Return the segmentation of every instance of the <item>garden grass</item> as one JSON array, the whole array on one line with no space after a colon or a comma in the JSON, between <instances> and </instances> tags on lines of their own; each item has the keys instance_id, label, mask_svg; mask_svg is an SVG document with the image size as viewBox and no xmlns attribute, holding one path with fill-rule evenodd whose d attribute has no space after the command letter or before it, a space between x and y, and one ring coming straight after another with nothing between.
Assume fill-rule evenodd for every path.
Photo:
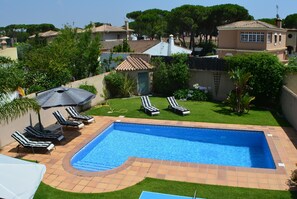
<instances>
[{"instance_id":1,"label":"garden grass","mask_svg":"<svg viewBox=\"0 0 297 199\"><path fill-rule=\"evenodd\" d=\"M43 183L39 186L38 190L35 195L34 199L65 199L69 198L74 199L115 199L138 199L142 191L148 191L187 196L193 197L195 190L197 190L197 197L205 198L210 199L217 199L221 198L228 199L265 199L288 199L297 198L297 192L286 191L266 190L246 188L242 188L222 186L212 185L199 184L184 182L170 181L150 178L146 178L146 179L139 183L131 187L121 190L112 192L102 193L94 193L90 194L84 193L76 193L66 192L59 190L53 188Z\"/></svg>"},{"instance_id":2,"label":"garden grass","mask_svg":"<svg viewBox=\"0 0 297 199\"><path fill-rule=\"evenodd\" d=\"M102 116L120 116L120 115L131 118L148 118L166 120L191 121L198 122L220 123L237 124L259 125L270 126L290 126L288 122L284 119L279 116L275 113L269 110L253 108L246 114L238 115L232 112L229 107L225 106L221 103L211 102L189 101L181 101L177 100L179 104L187 108L191 111L190 115L183 116L176 114L172 112L167 109L168 103L166 98L154 97L150 97L151 103L155 106L160 109L160 114L156 116L152 116L148 115L142 110L140 110L141 102L140 97L136 97L134 98L122 98L112 99L108 100L106 105L102 105L96 106L86 112L86 114Z\"/></svg>"}]
</instances>

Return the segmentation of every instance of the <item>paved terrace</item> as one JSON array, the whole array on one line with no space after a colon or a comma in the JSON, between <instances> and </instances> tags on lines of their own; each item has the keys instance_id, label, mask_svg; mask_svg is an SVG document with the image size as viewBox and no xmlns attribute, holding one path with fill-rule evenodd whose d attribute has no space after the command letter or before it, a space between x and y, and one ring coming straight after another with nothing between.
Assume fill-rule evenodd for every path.
<instances>
[{"instance_id":1,"label":"paved terrace","mask_svg":"<svg viewBox=\"0 0 297 199\"><path fill-rule=\"evenodd\" d=\"M96 122L87 126L79 131L68 129L64 131L66 139L60 143L56 143L56 148L50 153L44 154L43 152L34 154L28 149L20 149L19 153L16 152L16 142L4 147L0 153L14 157L21 157L26 159L35 160L46 165L47 169L43 179L43 182L53 187L66 191L91 193L108 192L122 189L134 185L147 177L169 180L218 185L279 190L288 190L289 188L286 183L290 175L292 170L296 169L295 163L297 163L297 133L291 128L264 126L223 124L188 122L140 119L107 117L95 117ZM235 167L200 164L195 164L135 158L131 158L118 168L109 171L99 172L83 172L72 168L69 162L72 155L114 121L119 119L124 122L161 124L164 125L172 125L213 128L253 130L260 130L264 131L277 166L277 170ZM279 162L285 163L285 167L278 166ZM267 134L273 134L269 137Z\"/></svg>"}]
</instances>

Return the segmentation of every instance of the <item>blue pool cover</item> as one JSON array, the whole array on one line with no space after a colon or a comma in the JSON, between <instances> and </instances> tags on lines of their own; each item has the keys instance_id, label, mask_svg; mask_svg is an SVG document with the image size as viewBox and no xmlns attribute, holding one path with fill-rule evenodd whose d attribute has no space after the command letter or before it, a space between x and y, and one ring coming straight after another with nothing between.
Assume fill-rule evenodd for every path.
<instances>
[{"instance_id":1,"label":"blue pool cover","mask_svg":"<svg viewBox=\"0 0 297 199\"><path fill-rule=\"evenodd\" d=\"M72 166L77 169L87 171L100 171L109 170L120 166L131 157L147 158L152 159L193 163L212 164L228 166L235 166L255 168L262 168L275 169L275 165L265 136L263 131L230 130L170 126L125 123L119 122L115 122L103 131L100 135L95 138L72 157L71 162Z\"/></svg>"},{"instance_id":2,"label":"blue pool cover","mask_svg":"<svg viewBox=\"0 0 297 199\"><path fill-rule=\"evenodd\" d=\"M166 194L153 192L143 191L140 196L139 199L193 199L193 197L180 196L176 195ZM197 198L196 196L196 199L200 199L202 198Z\"/></svg>"}]
</instances>

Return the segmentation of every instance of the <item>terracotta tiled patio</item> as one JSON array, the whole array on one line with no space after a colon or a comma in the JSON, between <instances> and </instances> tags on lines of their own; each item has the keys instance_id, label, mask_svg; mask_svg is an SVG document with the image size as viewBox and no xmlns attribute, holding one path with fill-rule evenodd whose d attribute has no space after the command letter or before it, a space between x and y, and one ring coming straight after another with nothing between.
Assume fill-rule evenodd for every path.
<instances>
[{"instance_id":1,"label":"terracotta tiled patio","mask_svg":"<svg viewBox=\"0 0 297 199\"><path fill-rule=\"evenodd\" d=\"M172 121L124 118L106 117L96 117L96 122L87 126L79 131L67 129L64 132L66 139L56 145L56 148L50 153L37 153L33 154L30 150L21 148L18 154L16 150L17 143L15 142L3 148L0 153L14 157L18 156L26 159L35 160L46 165L47 169L43 182L55 188L67 191L93 193L115 191L131 186L141 181L146 177L207 184L221 185L267 189L281 190L285 190L289 189L286 183L292 171L296 168L295 163L297 163L297 133L292 128L288 128L265 126L239 125ZM74 169L70 164L70 158L82 147L113 122L120 119L122 122L145 123L199 127L212 128L255 130L260 130L264 132L271 150L277 169L261 169L199 164L184 163L136 158L131 158L121 166L113 170L102 172L84 172ZM279 165L278 163L284 163L285 167Z\"/></svg>"}]
</instances>

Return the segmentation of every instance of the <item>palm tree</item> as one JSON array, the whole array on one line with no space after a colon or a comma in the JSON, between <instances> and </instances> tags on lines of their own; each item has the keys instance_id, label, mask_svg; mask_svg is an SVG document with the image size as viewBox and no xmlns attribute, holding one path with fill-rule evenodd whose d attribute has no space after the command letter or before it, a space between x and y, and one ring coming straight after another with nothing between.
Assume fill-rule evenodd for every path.
<instances>
[{"instance_id":1,"label":"palm tree","mask_svg":"<svg viewBox=\"0 0 297 199\"><path fill-rule=\"evenodd\" d=\"M33 110L36 112L38 112L40 108L40 107L36 100L34 99L30 99L25 97L13 99L12 102L7 96L9 92L8 91L0 90L0 123L4 121L7 122L23 115L29 111L29 110Z\"/></svg>"},{"instance_id":2,"label":"palm tree","mask_svg":"<svg viewBox=\"0 0 297 199\"><path fill-rule=\"evenodd\" d=\"M4 121L7 122L16 118L23 115L31 109L38 112L40 108L36 100L23 97L12 99L9 96L9 94L15 91L21 84L22 75L21 70L18 70L15 62L8 58L4 57L0 57L0 123Z\"/></svg>"},{"instance_id":3,"label":"palm tree","mask_svg":"<svg viewBox=\"0 0 297 199\"><path fill-rule=\"evenodd\" d=\"M230 79L233 80L235 88L233 89L226 100L228 104L233 110L239 114L243 113L245 110L249 110L249 106L251 101L255 99L255 97L249 96L248 91L251 88L247 85L249 80L252 76L250 72L246 72L242 69L236 68L238 69L233 70L229 72Z\"/></svg>"}]
</instances>

